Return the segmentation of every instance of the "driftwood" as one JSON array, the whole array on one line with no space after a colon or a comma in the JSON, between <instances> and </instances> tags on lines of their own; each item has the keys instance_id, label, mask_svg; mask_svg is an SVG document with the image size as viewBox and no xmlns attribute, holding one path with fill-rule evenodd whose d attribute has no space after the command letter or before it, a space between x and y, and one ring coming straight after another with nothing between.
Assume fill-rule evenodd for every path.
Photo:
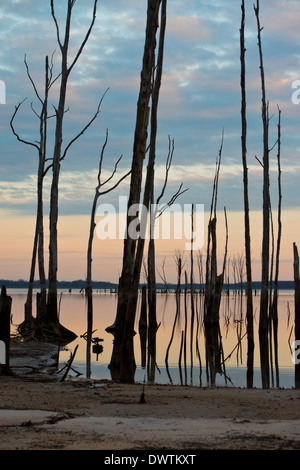
<instances>
[{"instance_id":1,"label":"driftwood","mask_svg":"<svg viewBox=\"0 0 300 470\"><path fill-rule=\"evenodd\" d=\"M65 380L70 370L70 369L77 373L78 376L82 374L76 371L71 367L77 351L78 347L78 345L77 344L73 352L74 353L71 353L69 361L66 364L58 373L63 371L65 368L66 370L64 374L60 380L62 382Z\"/></svg>"}]
</instances>

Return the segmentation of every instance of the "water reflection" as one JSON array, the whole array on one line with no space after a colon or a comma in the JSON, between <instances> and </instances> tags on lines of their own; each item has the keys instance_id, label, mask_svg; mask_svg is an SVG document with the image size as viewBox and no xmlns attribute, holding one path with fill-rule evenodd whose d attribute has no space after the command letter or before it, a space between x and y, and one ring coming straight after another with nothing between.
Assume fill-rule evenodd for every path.
<instances>
[{"instance_id":1,"label":"water reflection","mask_svg":"<svg viewBox=\"0 0 300 470\"><path fill-rule=\"evenodd\" d=\"M134 343L137 368L135 378L137 382L166 383L188 385L205 386L209 384L247 387L247 342L245 314L246 310L246 296L236 293L222 294L220 301L220 313L218 325L214 325L211 329L204 325L203 317L204 307L204 296L197 293L193 296L195 317L193 326L191 320L191 297L189 292L182 291L181 295L169 294L157 294L157 326L150 328L143 295L139 296ZM60 310L63 323L78 334L78 338L60 353L61 365L67 360L71 351L78 345L78 349L73 365L74 369L86 375L88 367L92 378L111 379L108 367L110 360L113 342L113 334L104 330L114 322L117 300L116 294L93 293L93 306L94 312L92 341L88 344L85 337L87 326L87 307L85 295L75 292L69 293L62 294ZM291 359L292 354L291 345L293 341L293 292L283 292L279 294L278 309L278 324L270 323L270 387L294 387L294 365ZM261 387L258 329L259 303L259 294L254 299L254 325L255 337L253 386ZM23 319L25 294L10 293L13 298L12 312L14 325L20 323ZM90 364L86 363L90 356Z\"/></svg>"}]
</instances>

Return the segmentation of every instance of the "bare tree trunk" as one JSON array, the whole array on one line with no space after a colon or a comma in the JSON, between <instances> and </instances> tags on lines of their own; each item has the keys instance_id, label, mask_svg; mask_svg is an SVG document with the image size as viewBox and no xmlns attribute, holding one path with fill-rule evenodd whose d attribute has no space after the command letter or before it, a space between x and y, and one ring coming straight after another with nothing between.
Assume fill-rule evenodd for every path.
<instances>
[{"instance_id":1,"label":"bare tree trunk","mask_svg":"<svg viewBox=\"0 0 300 470\"><path fill-rule=\"evenodd\" d=\"M268 341L268 315L269 293L269 260L270 256L269 252L270 238L270 197L269 188L270 184L269 177L269 151L268 136L269 130L268 105L266 99L265 83L263 59L261 39L261 30L259 14L259 0L257 0L256 5L254 8L257 22L259 54L260 62L261 87L262 93L262 111L263 133L263 229L262 252L262 269L261 290L260 309L259 332L261 367L262 383L263 388L269 388L269 364Z\"/></svg>"},{"instance_id":2,"label":"bare tree trunk","mask_svg":"<svg viewBox=\"0 0 300 470\"><path fill-rule=\"evenodd\" d=\"M222 141L219 153L219 157L216 163L216 170L213 187L213 191L210 218L208 226L207 261L206 262L206 287L205 292L204 315L205 342L206 350L207 375L212 385L214 385L216 373L221 370L221 348L219 330L219 313L220 303L227 257L228 232L226 211L224 207L226 230L226 241L225 250L222 273L217 276L217 249L216 226L217 220L216 213L217 203L218 183L221 160L223 141L223 134Z\"/></svg>"},{"instance_id":3,"label":"bare tree trunk","mask_svg":"<svg viewBox=\"0 0 300 470\"><path fill-rule=\"evenodd\" d=\"M141 367L144 368L146 367L146 363L147 353L146 355L147 347L147 332L148 328L147 319L147 289L145 285L142 286L141 301L141 305L139 323L140 347L141 345Z\"/></svg>"},{"instance_id":4,"label":"bare tree trunk","mask_svg":"<svg viewBox=\"0 0 300 470\"><path fill-rule=\"evenodd\" d=\"M109 189L101 191L101 188L107 184L112 179L116 172L118 164L122 157L119 158L116 163L113 171L110 177L102 183L101 180L101 176L104 153L108 140L108 131L106 131L106 136L105 141L102 147L97 178L98 184L96 188L91 212L90 225L87 254L87 273L86 284L87 306L87 337L86 335L87 343L87 377L89 378L91 374L90 363L90 353L92 340L93 322L93 308L92 285L92 251L94 236L94 231L96 226L95 219L97 204L99 197L112 191L130 174L130 171L123 176ZM98 115L104 94L98 106L97 114Z\"/></svg>"},{"instance_id":5,"label":"bare tree trunk","mask_svg":"<svg viewBox=\"0 0 300 470\"><path fill-rule=\"evenodd\" d=\"M62 137L67 85L69 74L67 63L67 57L70 31L70 27L72 7L72 2L68 0L68 10L67 14L64 45L61 48L62 58L60 91L58 108L56 110L56 125L52 172L52 179L50 199L49 232L49 267L48 278L49 282L48 293L47 308L46 323L58 324L57 295L57 281L58 259L58 244L57 237L59 181L61 161Z\"/></svg>"},{"instance_id":6,"label":"bare tree trunk","mask_svg":"<svg viewBox=\"0 0 300 470\"><path fill-rule=\"evenodd\" d=\"M134 218L127 210L127 231L124 243L122 272L119 282L117 314L115 324L115 340L110 365L112 377L118 378L125 382L134 382L135 367L133 345L134 323L136 309L137 291L143 254L143 250L139 250L139 259L136 258L136 239L130 236L128 230ZM148 0L146 34L139 97L138 101L131 173L131 180L128 204L128 209L140 202L143 164L145 158L147 141L150 110L149 103L152 91L152 78L156 45L156 33L158 26L158 18L161 0ZM164 6L167 1L163 1ZM151 189L151 183L148 188Z\"/></svg>"},{"instance_id":7,"label":"bare tree trunk","mask_svg":"<svg viewBox=\"0 0 300 470\"><path fill-rule=\"evenodd\" d=\"M192 380L193 358L193 350L194 328L195 313L194 296L194 285L193 262L193 255L194 227L194 204L192 204L191 217L191 243L190 260L191 264L190 269L190 277L191 299L191 323L190 344L191 366L191 382L192 384Z\"/></svg>"},{"instance_id":8,"label":"bare tree trunk","mask_svg":"<svg viewBox=\"0 0 300 470\"><path fill-rule=\"evenodd\" d=\"M24 322L27 323L32 323L33 321L32 305L33 301L33 287L35 275L36 260L37 256L38 238L39 240L38 233L38 221L36 220L35 234L34 237L32 255L30 272L28 284L28 288L26 301L24 307Z\"/></svg>"},{"instance_id":9,"label":"bare tree trunk","mask_svg":"<svg viewBox=\"0 0 300 470\"><path fill-rule=\"evenodd\" d=\"M298 250L296 244L297 243L293 243L294 267L294 274L295 296L295 339L299 344L300 338L300 286L299 263L299 259ZM300 388L300 364L299 360L295 360L295 388ZM299 349L297 344L295 349Z\"/></svg>"},{"instance_id":10,"label":"bare tree trunk","mask_svg":"<svg viewBox=\"0 0 300 470\"><path fill-rule=\"evenodd\" d=\"M58 214L59 180L62 155L63 125L63 121L65 110L66 95L68 79L71 71L79 58L92 30L96 18L97 0L94 1L93 17L90 26L80 47L72 63L68 66L68 51L69 45L72 10L75 4L74 0L68 0L67 12L65 25L64 42L61 42L59 27L54 10L54 0L51 0L51 12L56 27L57 35L57 39L61 52L62 61L61 64L61 77L58 108L55 110L56 114L56 124L52 171L52 179L50 199L49 232L49 270L48 277L49 283L47 305L46 322L54 325L58 324L57 293L58 248L57 232Z\"/></svg>"},{"instance_id":11,"label":"bare tree trunk","mask_svg":"<svg viewBox=\"0 0 300 470\"><path fill-rule=\"evenodd\" d=\"M161 83L163 60L164 41L166 21L166 0L162 0L160 30L157 64L153 71L156 72L153 85L152 96L150 135L150 142L149 157L143 202L143 206L149 213L149 207L151 200L154 184L154 166L156 155L157 116L160 87ZM144 249L145 238L145 234L139 237L136 252L132 283L132 290L127 307L124 329L122 350L121 371L121 380L124 382L130 382L134 381L134 362L133 337L134 323L136 308L139 281ZM143 227L143 221L140 226Z\"/></svg>"},{"instance_id":12,"label":"bare tree trunk","mask_svg":"<svg viewBox=\"0 0 300 470\"><path fill-rule=\"evenodd\" d=\"M38 182L37 199L38 203L37 214L38 242L38 261L40 285L40 295L38 296L37 313L37 324L44 320L46 313L46 282L44 258L44 234L43 211L43 182L45 174L45 165L47 154L47 130L48 108L48 97L50 88L52 84L51 82L52 76L52 64L49 78L49 66L48 57L46 57L45 70L45 96L43 109L41 118L40 131L41 140L40 145L39 165L38 174Z\"/></svg>"},{"instance_id":13,"label":"bare tree trunk","mask_svg":"<svg viewBox=\"0 0 300 470\"><path fill-rule=\"evenodd\" d=\"M45 78L44 97L42 100L31 76L25 56L24 62L26 67L28 77L33 87L35 93L42 106L41 112L39 116L40 128L39 127L40 137L40 141L36 143L27 142L20 138L14 128L14 119L22 102L16 107L15 112L11 120L11 127L18 140L29 145L33 145L38 151L39 162L38 163L37 190L37 206L36 223L31 263L27 299L25 305L25 322L33 322L32 307L33 286L35 275L36 260L38 256L38 261L40 284L40 294L37 295L37 323L39 323L45 314L46 298L46 282L44 266L44 240L43 217L43 182L45 174L47 131L47 122L48 116L47 112L49 91L55 80L52 82L52 66L49 68L48 56L46 56L45 63Z\"/></svg>"},{"instance_id":14,"label":"bare tree trunk","mask_svg":"<svg viewBox=\"0 0 300 470\"><path fill-rule=\"evenodd\" d=\"M247 364L247 387L252 389L253 385L254 344L253 319L253 306L252 283L251 252L250 220L249 211L248 182L247 151L247 131L246 108L246 90L245 77L246 73L245 68L245 9L244 0L242 0L242 14L240 34L241 86L241 95L242 93L241 106L242 134L241 138L242 150L243 176L244 192L244 213L245 235L245 248L246 264L247 286L247 311L246 315L247 321L247 339L248 343Z\"/></svg>"},{"instance_id":15,"label":"bare tree trunk","mask_svg":"<svg viewBox=\"0 0 300 470\"><path fill-rule=\"evenodd\" d=\"M155 214L153 221L153 215L151 210L150 217L150 236L148 248L148 254L147 258L148 266L148 309L149 325L149 329L156 330L157 326L156 305L156 284L155 261L155 253L154 232ZM151 203L153 208L153 187L152 189Z\"/></svg>"},{"instance_id":16,"label":"bare tree trunk","mask_svg":"<svg viewBox=\"0 0 300 470\"><path fill-rule=\"evenodd\" d=\"M281 182L281 111L278 107L278 137L277 141L278 151L277 155L278 175L278 230L276 251L275 266L274 289L272 303L271 307L272 317L273 334L274 344L275 363L277 386L279 386L279 377L278 354L278 289L279 267L279 261L281 241L282 226L281 217L281 203L282 199Z\"/></svg>"}]
</instances>

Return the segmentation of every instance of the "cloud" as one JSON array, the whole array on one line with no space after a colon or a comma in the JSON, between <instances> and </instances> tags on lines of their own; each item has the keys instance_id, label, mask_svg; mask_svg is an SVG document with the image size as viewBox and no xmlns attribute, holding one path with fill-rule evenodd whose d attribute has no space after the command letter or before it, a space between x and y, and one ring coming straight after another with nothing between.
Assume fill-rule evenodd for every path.
<instances>
[{"instance_id":1,"label":"cloud","mask_svg":"<svg viewBox=\"0 0 300 470\"><path fill-rule=\"evenodd\" d=\"M194 43L206 41L211 39L212 33L206 25L202 19L195 15L189 16L182 16L172 17L168 20L167 25L167 29L168 33L171 37L175 37L181 41L186 41L190 43Z\"/></svg>"},{"instance_id":2,"label":"cloud","mask_svg":"<svg viewBox=\"0 0 300 470\"><path fill-rule=\"evenodd\" d=\"M216 0L199 4L196 0L178 1L168 3L168 11L164 65L159 108L159 121L157 155L157 175L163 167L167 150L167 135L175 138L172 184L184 179L191 188L184 198L197 193L199 185L211 179L220 142L221 130L225 128L223 184L242 183L240 163L240 73L239 43L240 9L235 3ZM64 122L64 146L83 127L93 114L103 92L109 87L99 118L80 140L74 145L62 167L61 198L66 209L74 210L75 193L81 202L90 199L93 192L90 182L95 174L106 128L109 128L109 144L106 152L107 164L124 154L123 167L129 167L131 158L145 33L146 2L118 0L107 4L99 4L95 26L88 43L70 77L67 99L68 110ZM2 43L0 76L7 84L7 106L1 109L1 200L3 204L27 204L35 200L35 175L37 159L33 151L15 140L9 128L9 121L15 105L27 95L27 101L16 122L18 129L22 135L34 140L38 139L38 123L30 108L30 102L38 106L22 60L26 51L32 75L42 91L44 76L44 56L56 50L54 58L54 72L59 72L60 53L56 40L56 33L49 6L35 0L1 3L0 12L5 19L0 34ZM293 172L298 171L300 108L291 103L291 80L298 78L300 60L297 47L299 2L276 1L260 5L268 100L273 117L270 124L271 145L275 142L277 129L277 103L282 110L282 153L285 175L294 181ZM253 167L254 155L261 155L262 135L260 110L261 96L255 18L252 4L248 3L246 13L248 146L249 168ZM71 58L73 56L90 22L93 1L75 3L72 25ZM65 4L55 1L55 8L61 27L65 16ZM295 184L291 183L286 189L289 194L285 200L294 200ZM53 121L49 126L49 154L53 147ZM51 104L57 105L58 81L51 96Z\"/></svg>"}]
</instances>

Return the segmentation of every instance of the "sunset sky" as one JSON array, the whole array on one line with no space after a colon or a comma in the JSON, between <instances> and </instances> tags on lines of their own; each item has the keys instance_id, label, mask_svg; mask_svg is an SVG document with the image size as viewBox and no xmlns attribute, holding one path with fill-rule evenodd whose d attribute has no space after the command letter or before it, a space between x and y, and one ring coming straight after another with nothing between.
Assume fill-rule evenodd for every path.
<instances>
[{"instance_id":1,"label":"sunset sky","mask_svg":"<svg viewBox=\"0 0 300 470\"><path fill-rule=\"evenodd\" d=\"M168 136L174 139L175 149L164 202L168 201L183 182L183 189L189 188L176 203L182 204L205 204L204 249L205 254L207 217L210 206L215 165L224 128L224 137L218 199L218 245L220 263L224 252L225 231L223 209L227 211L229 235L229 257L238 256L243 252L244 242L243 207L243 182L241 156L240 81L239 29L241 16L240 1L169 0L168 6L164 66L159 108L156 173L156 198L162 186L168 149ZM107 128L110 135L103 163L103 178L109 175L117 159L123 154L116 177L123 175L130 169L144 40L147 2L139 0L99 1L96 22L88 44L70 76L64 125L64 147L82 129L96 111L98 101L107 89L99 117L81 138L70 149L61 170L59 209L59 280L85 279L86 274L86 257L90 213L96 185L99 158ZM11 131L9 123L16 105L26 98L15 120L15 127L22 138L32 141L38 140L39 122L31 107L39 112L39 104L26 74L24 59L25 53L31 75L42 95L44 79L44 59L55 50L53 75L59 73L60 55L49 0L4 0L0 7L0 80L6 84L6 102L0 105L0 202L1 230L0 278L28 279L35 223L37 154L34 148L18 142ZM263 48L267 93L270 109L270 149L277 140L278 105L282 112L282 146L281 150L283 227L281 255L280 279L293 279L292 243L297 242L300 248L299 185L300 163L300 104L293 103L292 96L299 97L292 83L300 79L300 5L298 1L261 0L260 4ZM262 168L255 157L262 158L261 96L256 23L252 0L246 2L246 59L249 189L254 280L260 280L261 235L262 231ZM101 240L96 236L94 243L93 279L117 282L122 262L122 240ZM77 0L73 12L70 49L70 62L78 49L91 20L93 0ZM186 240L157 240L157 269L165 257L168 280L175 281L174 249L185 247ZM275 241L277 236L277 146L270 153L271 192ZM115 191L100 199L100 204L109 203L119 211L119 197L128 195L129 179ZM51 183L51 171L45 179L45 212L46 250L48 245L49 190ZM55 4L59 23L63 29L66 1L57 0ZM53 118L49 122L48 155L53 151ZM57 106L57 84L50 95L51 105Z\"/></svg>"}]
</instances>

